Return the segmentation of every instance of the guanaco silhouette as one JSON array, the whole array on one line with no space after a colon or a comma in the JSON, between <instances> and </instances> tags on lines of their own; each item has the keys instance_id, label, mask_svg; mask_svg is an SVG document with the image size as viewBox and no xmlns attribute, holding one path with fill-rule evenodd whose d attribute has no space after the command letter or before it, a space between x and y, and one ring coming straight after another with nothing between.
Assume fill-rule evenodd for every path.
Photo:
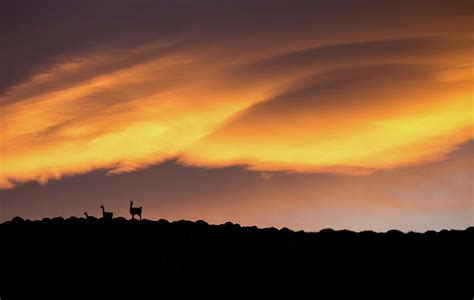
<instances>
[{"instance_id":1,"label":"guanaco silhouette","mask_svg":"<svg viewBox=\"0 0 474 300\"><path fill-rule=\"evenodd\" d=\"M142 217L142 207L133 207L133 201L130 201L130 214L132 215L132 219L134 219L134 216L137 215L138 215L138 216L141 221Z\"/></svg>"},{"instance_id":2,"label":"guanaco silhouette","mask_svg":"<svg viewBox=\"0 0 474 300\"><path fill-rule=\"evenodd\" d=\"M93 216L89 216L87 212L84 212L84 214L87 220L97 220L97 218Z\"/></svg>"},{"instance_id":3,"label":"guanaco silhouette","mask_svg":"<svg viewBox=\"0 0 474 300\"><path fill-rule=\"evenodd\" d=\"M101 205L102 213L103 217L101 218L104 219L111 220L113 217L113 213L111 212L106 212L104 207L105 206Z\"/></svg>"}]
</instances>

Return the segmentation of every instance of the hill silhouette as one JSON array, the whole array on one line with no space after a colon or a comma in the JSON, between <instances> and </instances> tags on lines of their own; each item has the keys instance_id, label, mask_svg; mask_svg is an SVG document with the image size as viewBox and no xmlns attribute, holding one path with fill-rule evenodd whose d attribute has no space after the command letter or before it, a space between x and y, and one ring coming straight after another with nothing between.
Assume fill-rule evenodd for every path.
<instances>
[{"instance_id":1,"label":"hill silhouette","mask_svg":"<svg viewBox=\"0 0 474 300\"><path fill-rule=\"evenodd\" d=\"M199 297L226 299L246 299L290 296L299 298L309 294L315 296L328 291L332 298L360 295L379 295L377 291L380 287L385 295L405 295L409 293L473 296L472 280L474 227L463 230L450 230L403 233L394 229L385 233L341 231L326 229L313 233L287 229L244 227L229 222L221 225L209 225L204 221L130 220L121 217L110 220L91 218L55 218L32 222L17 217L0 225L2 272L0 295L2 299L19 298L30 293L52 297L99 295L132 295L132 299L172 298Z\"/></svg>"}]
</instances>

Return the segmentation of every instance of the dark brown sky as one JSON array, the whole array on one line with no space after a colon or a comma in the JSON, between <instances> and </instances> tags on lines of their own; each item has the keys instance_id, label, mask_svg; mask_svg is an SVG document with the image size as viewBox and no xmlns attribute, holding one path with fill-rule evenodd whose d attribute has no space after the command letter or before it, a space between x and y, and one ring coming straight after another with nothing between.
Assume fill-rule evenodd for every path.
<instances>
[{"instance_id":1,"label":"dark brown sky","mask_svg":"<svg viewBox=\"0 0 474 300\"><path fill-rule=\"evenodd\" d=\"M0 176L0 222L16 215L37 219L45 216L95 214L101 204L125 217L130 199L145 208L145 218L203 219L213 223L232 221L248 225L271 226L315 230L325 227L383 230L393 228L416 230L466 227L474 223L472 167L473 142L472 63L472 21L474 6L471 1L159 1L143 0L89 1L19 1L0 3Z\"/></svg>"}]
</instances>

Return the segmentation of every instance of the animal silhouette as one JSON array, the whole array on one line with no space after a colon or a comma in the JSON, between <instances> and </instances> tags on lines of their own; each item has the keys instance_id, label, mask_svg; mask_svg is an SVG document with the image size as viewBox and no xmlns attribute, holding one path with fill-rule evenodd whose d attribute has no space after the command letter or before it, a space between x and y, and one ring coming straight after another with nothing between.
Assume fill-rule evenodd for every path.
<instances>
[{"instance_id":1,"label":"animal silhouette","mask_svg":"<svg viewBox=\"0 0 474 300\"><path fill-rule=\"evenodd\" d=\"M97 218L93 216L89 216L87 212L84 212L84 214L87 220L97 220Z\"/></svg>"},{"instance_id":2,"label":"animal silhouette","mask_svg":"<svg viewBox=\"0 0 474 300\"><path fill-rule=\"evenodd\" d=\"M103 216L102 219L111 220L113 217L113 213L111 212L106 212L104 207L105 206L101 205L102 212Z\"/></svg>"},{"instance_id":3,"label":"animal silhouette","mask_svg":"<svg viewBox=\"0 0 474 300\"><path fill-rule=\"evenodd\" d=\"M134 219L134 216L137 215L138 215L138 216L141 221L142 217L142 207L133 207L133 201L130 201L130 214L132 215L132 219Z\"/></svg>"}]
</instances>

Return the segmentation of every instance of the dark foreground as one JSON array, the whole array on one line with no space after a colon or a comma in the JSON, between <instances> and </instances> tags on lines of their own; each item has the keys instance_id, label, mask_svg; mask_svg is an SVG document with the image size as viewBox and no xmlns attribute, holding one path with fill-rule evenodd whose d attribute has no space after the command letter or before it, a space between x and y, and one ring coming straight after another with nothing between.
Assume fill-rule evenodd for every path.
<instances>
[{"instance_id":1,"label":"dark foreground","mask_svg":"<svg viewBox=\"0 0 474 300\"><path fill-rule=\"evenodd\" d=\"M448 231L404 234L398 231L384 233L323 230L318 233L293 232L287 229L259 229L255 227L242 227L237 224L209 225L202 221L128 221L122 218L107 221L73 218L67 219L57 218L31 222L16 218L0 225L1 249L1 271L0 296L2 300L17 298L45 299L50 297L95 299L99 294L113 300L116 295L132 299L161 299L199 297L226 299L270 299L275 297L293 299L314 299L323 294L336 298L368 295L386 298L392 295L408 296L413 294L444 295L452 299L462 295L472 300L474 226L462 231Z\"/></svg>"}]
</instances>

